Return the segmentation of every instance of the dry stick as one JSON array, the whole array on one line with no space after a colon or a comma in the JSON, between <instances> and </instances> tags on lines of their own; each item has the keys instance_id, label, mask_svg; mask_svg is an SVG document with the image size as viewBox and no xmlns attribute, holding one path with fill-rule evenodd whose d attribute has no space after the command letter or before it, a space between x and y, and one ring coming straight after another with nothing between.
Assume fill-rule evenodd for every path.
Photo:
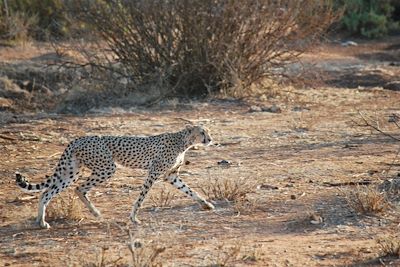
<instances>
[{"instance_id":1,"label":"dry stick","mask_svg":"<svg viewBox=\"0 0 400 267\"><path fill-rule=\"evenodd\" d=\"M2 134L0 134L0 138L7 140L10 140L15 141L13 140L17 140L19 139L11 136L9 136Z\"/></svg>"},{"instance_id":2,"label":"dry stick","mask_svg":"<svg viewBox=\"0 0 400 267\"><path fill-rule=\"evenodd\" d=\"M339 186L357 185L368 185L372 183L372 181L370 180L362 180L364 181L352 182L340 182L336 183L328 182L324 182L323 185L332 187Z\"/></svg>"},{"instance_id":3,"label":"dry stick","mask_svg":"<svg viewBox=\"0 0 400 267\"><path fill-rule=\"evenodd\" d=\"M394 136L393 135L382 130L381 130L379 126L372 125L359 110L358 113L365 123L364 127L365 126L366 126L370 127L374 129L380 133L393 139L393 140L400 141L400 139Z\"/></svg>"},{"instance_id":4,"label":"dry stick","mask_svg":"<svg viewBox=\"0 0 400 267\"><path fill-rule=\"evenodd\" d=\"M400 139L380 129L379 127L375 126L368 122L368 121L363 114L359 111L358 112L358 113L361 117L365 123L364 127L365 126L366 126L370 127L374 129L380 133L393 139L397 141L400 141ZM392 163L386 171L386 173L390 173L389 172L393 165L400 153L400 149L399 149L396 154L395 158L393 159ZM400 125L395 121L394 120L395 125L400 129Z\"/></svg>"},{"instance_id":5,"label":"dry stick","mask_svg":"<svg viewBox=\"0 0 400 267\"><path fill-rule=\"evenodd\" d=\"M393 166L394 166L394 164L398 157L400 153L400 149L399 149L396 154L392 162L389 166L387 170L386 169L386 174L388 174ZM383 179L380 177L378 177L382 180L386 180L384 179Z\"/></svg>"},{"instance_id":6,"label":"dry stick","mask_svg":"<svg viewBox=\"0 0 400 267\"><path fill-rule=\"evenodd\" d=\"M398 121L394 120L393 122L400 130L400 124L399 126Z\"/></svg>"}]
</instances>

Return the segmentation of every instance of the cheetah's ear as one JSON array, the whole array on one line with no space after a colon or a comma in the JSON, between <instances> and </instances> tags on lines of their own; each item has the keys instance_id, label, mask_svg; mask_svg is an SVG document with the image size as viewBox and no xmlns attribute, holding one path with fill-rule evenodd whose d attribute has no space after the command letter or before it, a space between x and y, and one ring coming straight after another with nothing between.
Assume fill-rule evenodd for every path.
<instances>
[{"instance_id":1,"label":"cheetah's ear","mask_svg":"<svg viewBox=\"0 0 400 267\"><path fill-rule=\"evenodd\" d=\"M194 126L190 124L186 124L185 129L186 127L186 131L187 129L190 133L192 131Z\"/></svg>"}]
</instances>

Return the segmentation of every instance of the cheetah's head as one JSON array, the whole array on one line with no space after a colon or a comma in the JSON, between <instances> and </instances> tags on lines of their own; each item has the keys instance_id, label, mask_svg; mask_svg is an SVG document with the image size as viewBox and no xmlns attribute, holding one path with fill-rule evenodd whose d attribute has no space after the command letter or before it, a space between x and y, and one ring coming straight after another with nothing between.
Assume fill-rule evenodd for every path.
<instances>
[{"instance_id":1,"label":"cheetah's head","mask_svg":"<svg viewBox=\"0 0 400 267\"><path fill-rule=\"evenodd\" d=\"M190 141L193 145L198 144L202 144L206 146L210 145L212 141L212 139L209 133L208 129L202 126L193 125L190 125L186 126L186 130L187 130L189 134L188 136Z\"/></svg>"}]
</instances>

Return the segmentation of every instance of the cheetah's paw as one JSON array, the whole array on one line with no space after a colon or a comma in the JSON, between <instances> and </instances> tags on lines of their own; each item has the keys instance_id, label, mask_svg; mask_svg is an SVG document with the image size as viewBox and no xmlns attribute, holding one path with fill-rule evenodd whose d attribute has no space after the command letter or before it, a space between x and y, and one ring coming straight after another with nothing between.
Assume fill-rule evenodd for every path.
<instances>
[{"instance_id":1,"label":"cheetah's paw","mask_svg":"<svg viewBox=\"0 0 400 267\"><path fill-rule=\"evenodd\" d=\"M209 202L205 201L202 203L202 208L205 210L211 210L215 209L215 206Z\"/></svg>"},{"instance_id":2,"label":"cheetah's paw","mask_svg":"<svg viewBox=\"0 0 400 267\"><path fill-rule=\"evenodd\" d=\"M137 217L132 215L129 217L132 223L136 225L141 224L141 222L138 218L137 220Z\"/></svg>"},{"instance_id":3,"label":"cheetah's paw","mask_svg":"<svg viewBox=\"0 0 400 267\"><path fill-rule=\"evenodd\" d=\"M39 224L42 229L49 229L50 227L50 226L47 222L43 221L39 223Z\"/></svg>"}]
</instances>

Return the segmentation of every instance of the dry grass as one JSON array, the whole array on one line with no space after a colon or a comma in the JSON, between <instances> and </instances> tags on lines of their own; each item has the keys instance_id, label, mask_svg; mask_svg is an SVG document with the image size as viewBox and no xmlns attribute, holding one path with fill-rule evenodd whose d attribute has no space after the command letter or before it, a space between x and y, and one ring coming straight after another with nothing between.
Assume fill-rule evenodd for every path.
<instances>
[{"instance_id":1,"label":"dry grass","mask_svg":"<svg viewBox=\"0 0 400 267\"><path fill-rule=\"evenodd\" d=\"M141 267L148 267L163 266L159 258L159 255L164 252L166 248L162 246L156 245L153 241L143 242L137 239L134 241L131 231L127 229L120 228L123 232L128 234L128 248L130 253L130 257L126 258L125 254L122 249L115 256L115 252L111 251L109 246L103 245L96 255L95 260L89 260L85 257L79 259L81 266L90 267L124 266Z\"/></svg>"},{"instance_id":2,"label":"dry grass","mask_svg":"<svg viewBox=\"0 0 400 267\"><path fill-rule=\"evenodd\" d=\"M262 204L259 199L251 198L247 197L243 197L234 201L233 209L236 211L238 215L244 215L251 214L258 210L263 210L263 208Z\"/></svg>"},{"instance_id":3,"label":"dry grass","mask_svg":"<svg viewBox=\"0 0 400 267\"><path fill-rule=\"evenodd\" d=\"M30 41L31 37L30 35L33 31L37 25L39 21L39 17L35 14L29 14L25 12L20 12L16 11L13 15L6 18L3 17L0 23L0 33L2 38L8 40L13 44L19 44L26 45Z\"/></svg>"},{"instance_id":4,"label":"dry grass","mask_svg":"<svg viewBox=\"0 0 400 267\"><path fill-rule=\"evenodd\" d=\"M241 257L242 260L247 263L254 263L260 261L264 255L263 250L261 245L254 245L251 249L250 251L245 251Z\"/></svg>"},{"instance_id":5,"label":"dry grass","mask_svg":"<svg viewBox=\"0 0 400 267\"><path fill-rule=\"evenodd\" d=\"M75 221L79 220L83 218L82 209L79 203L78 197L72 193L65 193L67 194L62 194L54 198L50 203L46 211L48 218L53 219L66 219Z\"/></svg>"},{"instance_id":6,"label":"dry grass","mask_svg":"<svg viewBox=\"0 0 400 267\"><path fill-rule=\"evenodd\" d=\"M399 257L400 259L400 240L398 237L392 236L388 236L386 237L380 238L376 240L377 243L379 247L381 256L384 257Z\"/></svg>"},{"instance_id":7,"label":"dry grass","mask_svg":"<svg viewBox=\"0 0 400 267\"><path fill-rule=\"evenodd\" d=\"M97 267L116 266L121 266L117 264L122 260L122 257L118 257L117 259L113 260L110 259L110 255L107 255L107 251L110 249L106 246L103 246L101 249L100 253L101 254L97 255L97 260L94 262L86 261L82 261L85 263L81 264L85 267Z\"/></svg>"},{"instance_id":8,"label":"dry grass","mask_svg":"<svg viewBox=\"0 0 400 267\"><path fill-rule=\"evenodd\" d=\"M159 266L163 266L159 259L159 255L164 252L166 248L162 246L159 246L151 242L148 242L145 244L138 240L134 240L130 231L129 230L130 243L128 246L131 255L132 265L134 267L140 267L147 266L145 267Z\"/></svg>"},{"instance_id":9,"label":"dry grass","mask_svg":"<svg viewBox=\"0 0 400 267\"><path fill-rule=\"evenodd\" d=\"M162 187L160 191L157 191L157 193L154 193L150 195L149 200L152 204L153 206L158 207L170 207L172 202L176 197L176 194L164 185L162 185Z\"/></svg>"},{"instance_id":10,"label":"dry grass","mask_svg":"<svg viewBox=\"0 0 400 267\"><path fill-rule=\"evenodd\" d=\"M350 207L355 211L362 214L376 214L381 213L389 209L391 206L388 200L386 192L381 192L375 187L359 186L354 189L343 191L347 202Z\"/></svg>"},{"instance_id":11,"label":"dry grass","mask_svg":"<svg viewBox=\"0 0 400 267\"><path fill-rule=\"evenodd\" d=\"M234 266L234 263L238 260L240 252L241 252L241 246L239 243L235 243L237 244L227 246L226 244L219 244L215 250L218 253L211 259L209 259L210 263L206 266L213 267L214 267Z\"/></svg>"},{"instance_id":12,"label":"dry grass","mask_svg":"<svg viewBox=\"0 0 400 267\"><path fill-rule=\"evenodd\" d=\"M231 177L225 177L221 178L217 177L213 177L208 180L207 184L201 187L202 192L206 195L208 199L213 200L221 200L237 202L242 201L246 198L247 194L252 193L255 187L254 183L250 182L244 178L240 177L236 179L231 179Z\"/></svg>"}]
</instances>

